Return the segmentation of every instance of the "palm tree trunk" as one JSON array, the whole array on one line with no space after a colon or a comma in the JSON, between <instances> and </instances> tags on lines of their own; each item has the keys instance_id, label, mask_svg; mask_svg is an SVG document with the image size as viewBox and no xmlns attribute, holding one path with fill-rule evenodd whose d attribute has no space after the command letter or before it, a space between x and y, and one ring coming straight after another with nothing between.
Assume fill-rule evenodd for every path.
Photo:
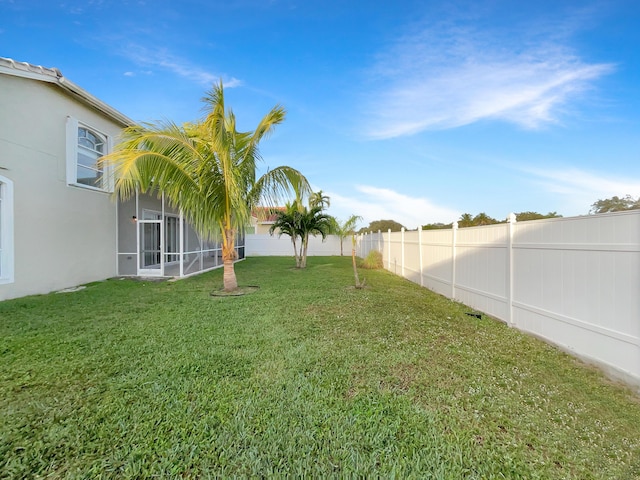
<instances>
[{"instance_id":1,"label":"palm tree trunk","mask_svg":"<svg viewBox=\"0 0 640 480\"><path fill-rule=\"evenodd\" d=\"M308 245L309 238L307 234L303 240L303 248L301 264L301 268L306 268L307 255Z\"/></svg>"},{"instance_id":2,"label":"palm tree trunk","mask_svg":"<svg viewBox=\"0 0 640 480\"><path fill-rule=\"evenodd\" d=\"M343 256L343 243L344 237L340 237L340 248L341 256Z\"/></svg>"},{"instance_id":3,"label":"palm tree trunk","mask_svg":"<svg viewBox=\"0 0 640 480\"><path fill-rule=\"evenodd\" d=\"M354 247L352 250L352 263L354 272L355 280L355 287L358 289L362 288L362 286L360 283L357 269L356 256L356 251Z\"/></svg>"},{"instance_id":4,"label":"palm tree trunk","mask_svg":"<svg viewBox=\"0 0 640 480\"><path fill-rule=\"evenodd\" d=\"M225 228L224 234L222 251L223 263L223 286L225 292L230 292L237 289L238 286L234 268L234 261L236 256L235 247L235 232L230 228Z\"/></svg>"},{"instance_id":5,"label":"palm tree trunk","mask_svg":"<svg viewBox=\"0 0 640 480\"><path fill-rule=\"evenodd\" d=\"M238 286L234 268L234 261L231 259L224 259L223 264L223 283L225 292L230 292L236 290Z\"/></svg>"},{"instance_id":6,"label":"palm tree trunk","mask_svg":"<svg viewBox=\"0 0 640 480\"><path fill-rule=\"evenodd\" d=\"M304 243L302 239L301 241L298 253L296 259L296 267L299 268L303 268L303 263L302 265L303 257L303 249Z\"/></svg>"},{"instance_id":7,"label":"palm tree trunk","mask_svg":"<svg viewBox=\"0 0 640 480\"><path fill-rule=\"evenodd\" d=\"M297 245L296 243L295 236L292 236L292 240L294 252L294 256L296 263L296 268L299 268L300 264L300 259L298 253Z\"/></svg>"}]
</instances>

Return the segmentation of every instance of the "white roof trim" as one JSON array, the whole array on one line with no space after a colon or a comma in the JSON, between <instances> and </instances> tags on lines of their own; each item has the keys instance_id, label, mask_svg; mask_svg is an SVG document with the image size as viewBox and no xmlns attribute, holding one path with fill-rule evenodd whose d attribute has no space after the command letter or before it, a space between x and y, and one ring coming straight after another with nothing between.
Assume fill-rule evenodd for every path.
<instances>
[{"instance_id":1,"label":"white roof trim","mask_svg":"<svg viewBox=\"0 0 640 480\"><path fill-rule=\"evenodd\" d=\"M58 68L49 68L30 64L26 62L17 62L8 58L0 57L0 74L5 74L47 82L56 84L79 100L103 113L112 119L124 126L135 125L134 121L64 77Z\"/></svg>"}]
</instances>

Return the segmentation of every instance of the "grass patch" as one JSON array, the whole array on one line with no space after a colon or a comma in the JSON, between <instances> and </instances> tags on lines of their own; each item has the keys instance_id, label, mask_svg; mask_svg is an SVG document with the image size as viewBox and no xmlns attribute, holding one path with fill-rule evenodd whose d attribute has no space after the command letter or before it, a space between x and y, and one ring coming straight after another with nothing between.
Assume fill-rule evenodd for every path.
<instances>
[{"instance_id":1,"label":"grass patch","mask_svg":"<svg viewBox=\"0 0 640 480\"><path fill-rule=\"evenodd\" d=\"M43 477L112 478L266 476L440 478L446 479L535 478L583 479L640 478L640 404L635 394L567 355L492 319L468 317L466 308L381 270L368 272L366 290L353 290L351 261L349 257L309 258L307 270L290 269L291 258L253 258L236 265L240 283L261 286L252 295L218 299L209 293L221 284L221 270L177 282L110 280L73 293L29 297L0 303L0 478Z\"/></svg>"}]
</instances>

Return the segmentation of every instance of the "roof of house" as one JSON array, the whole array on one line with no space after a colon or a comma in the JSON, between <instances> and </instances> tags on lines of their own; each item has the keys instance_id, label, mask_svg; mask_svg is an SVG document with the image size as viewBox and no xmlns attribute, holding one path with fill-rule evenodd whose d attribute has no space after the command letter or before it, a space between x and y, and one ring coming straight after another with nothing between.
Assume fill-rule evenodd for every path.
<instances>
[{"instance_id":1,"label":"roof of house","mask_svg":"<svg viewBox=\"0 0 640 480\"><path fill-rule=\"evenodd\" d=\"M63 76L59 69L38 66L25 62L18 62L9 58L0 57L0 74L6 74L51 83L57 85L79 101L94 108L123 126L133 125L135 122L126 116L89 93Z\"/></svg>"}]
</instances>

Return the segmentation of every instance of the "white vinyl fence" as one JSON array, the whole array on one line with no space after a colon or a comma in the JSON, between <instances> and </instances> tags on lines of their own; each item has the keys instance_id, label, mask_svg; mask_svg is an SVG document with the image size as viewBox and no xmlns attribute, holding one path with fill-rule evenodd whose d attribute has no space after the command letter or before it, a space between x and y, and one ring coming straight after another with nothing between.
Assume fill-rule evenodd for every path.
<instances>
[{"instance_id":1,"label":"white vinyl fence","mask_svg":"<svg viewBox=\"0 0 640 480\"><path fill-rule=\"evenodd\" d=\"M358 237L358 256L363 257L372 249L382 252L385 268L414 282L549 341L586 360L598 364L610 373L636 386L640 386L640 211L518 222L479 227L441 230L368 233Z\"/></svg>"},{"instance_id":2,"label":"white vinyl fence","mask_svg":"<svg viewBox=\"0 0 640 480\"><path fill-rule=\"evenodd\" d=\"M247 234L245 237L245 248L246 256L294 256L291 238L285 234L281 236L265 234ZM308 256L329 256L340 255L340 240L338 236L330 235L323 241L321 236L313 237L309 237ZM352 242L350 237L343 241L344 254L351 256L352 248Z\"/></svg>"}]
</instances>

